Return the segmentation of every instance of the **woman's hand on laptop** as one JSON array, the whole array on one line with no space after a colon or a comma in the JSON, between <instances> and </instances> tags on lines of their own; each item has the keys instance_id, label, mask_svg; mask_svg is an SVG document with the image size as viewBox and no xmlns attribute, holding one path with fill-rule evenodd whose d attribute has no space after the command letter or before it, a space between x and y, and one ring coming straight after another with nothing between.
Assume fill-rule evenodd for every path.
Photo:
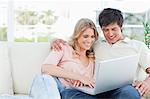
<instances>
[{"instance_id":1,"label":"woman's hand on laptop","mask_svg":"<svg viewBox=\"0 0 150 99\"><path fill-rule=\"evenodd\" d=\"M64 44L63 45L67 42L61 39L57 39L55 40L51 43L51 49L55 50L56 51L61 51L62 50L62 46L60 45Z\"/></svg>"},{"instance_id":2,"label":"woman's hand on laptop","mask_svg":"<svg viewBox=\"0 0 150 99\"><path fill-rule=\"evenodd\" d=\"M87 86L91 88L94 88L95 84L95 83L94 79L83 76L81 76L81 78L73 83L73 86L78 87Z\"/></svg>"},{"instance_id":3,"label":"woman's hand on laptop","mask_svg":"<svg viewBox=\"0 0 150 99\"><path fill-rule=\"evenodd\" d=\"M84 85L81 81L77 80L73 82L73 86L76 87L83 87Z\"/></svg>"}]
</instances>

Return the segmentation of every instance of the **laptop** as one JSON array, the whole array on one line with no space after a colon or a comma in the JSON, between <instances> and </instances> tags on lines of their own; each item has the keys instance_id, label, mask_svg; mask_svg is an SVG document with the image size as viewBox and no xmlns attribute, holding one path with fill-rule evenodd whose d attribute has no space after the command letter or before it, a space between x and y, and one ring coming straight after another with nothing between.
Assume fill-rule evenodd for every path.
<instances>
[{"instance_id":1,"label":"laptop","mask_svg":"<svg viewBox=\"0 0 150 99\"><path fill-rule=\"evenodd\" d=\"M136 72L138 65L139 56L137 55L130 55L132 56L127 56L119 58L104 60L105 61L100 61L96 60L95 73L94 75L95 79L95 84L94 88L84 87L73 87L83 92L93 95L101 93L115 89L123 86L128 84L132 84L133 81L136 74Z\"/></svg>"}]
</instances>

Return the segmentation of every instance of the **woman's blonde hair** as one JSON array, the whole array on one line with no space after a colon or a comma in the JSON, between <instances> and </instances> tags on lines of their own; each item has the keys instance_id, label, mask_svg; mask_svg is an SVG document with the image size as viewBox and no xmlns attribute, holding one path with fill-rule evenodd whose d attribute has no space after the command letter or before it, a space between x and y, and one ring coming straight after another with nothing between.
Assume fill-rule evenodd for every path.
<instances>
[{"instance_id":1,"label":"woman's blonde hair","mask_svg":"<svg viewBox=\"0 0 150 99\"><path fill-rule=\"evenodd\" d=\"M80 56L79 51L80 53L80 49L78 45L77 40L82 33L88 28L90 28L94 30L95 42L97 40L99 35L98 34L96 27L92 20L91 20L87 18L83 18L79 20L75 26L73 35L72 36L69 42L69 45L72 46L75 51L75 54L79 56ZM93 46L88 50L86 52L87 57L95 59L95 54L93 48Z\"/></svg>"}]
</instances>

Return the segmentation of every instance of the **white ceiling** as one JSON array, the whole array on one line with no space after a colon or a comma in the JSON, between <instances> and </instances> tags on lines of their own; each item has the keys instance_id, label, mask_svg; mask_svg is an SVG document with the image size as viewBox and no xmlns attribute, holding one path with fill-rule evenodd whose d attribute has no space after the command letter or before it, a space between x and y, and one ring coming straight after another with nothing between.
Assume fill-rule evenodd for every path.
<instances>
[{"instance_id":1,"label":"white ceiling","mask_svg":"<svg viewBox=\"0 0 150 99\"><path fill-rule=\"evenodd\" d=\"M150 0L102 0L102 4L103 8L107 7L111 7L120 9L121 11L128 12L137 13L146 11L150 9Z\"/></svg>"}]
</instances>

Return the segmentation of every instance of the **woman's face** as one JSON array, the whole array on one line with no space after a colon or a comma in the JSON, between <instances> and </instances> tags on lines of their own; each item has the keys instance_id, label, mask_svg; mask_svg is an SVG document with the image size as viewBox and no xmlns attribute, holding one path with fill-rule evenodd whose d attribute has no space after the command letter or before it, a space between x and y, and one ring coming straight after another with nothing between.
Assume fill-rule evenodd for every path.
<instances>
[{"instance_id":1,"label":"woman's face","mask_svg":"<svg viewBox=\"0 0 150 99\"><path fill-rule=\"evenodd\" d=\"M90 28L88 28L82 33L81 34L77 40L79 46L81 51L85 50L89 50L95 41L95 39L94 30Z\"/></svg>"}]
</instances>

